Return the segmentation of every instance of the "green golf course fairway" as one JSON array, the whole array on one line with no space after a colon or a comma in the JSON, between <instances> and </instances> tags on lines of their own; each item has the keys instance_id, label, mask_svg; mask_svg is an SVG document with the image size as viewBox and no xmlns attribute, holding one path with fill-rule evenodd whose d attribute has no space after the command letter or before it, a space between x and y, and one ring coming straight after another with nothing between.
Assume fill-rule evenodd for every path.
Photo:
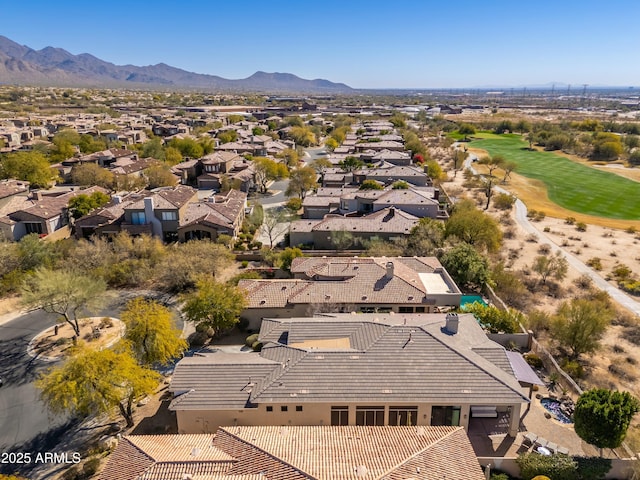
<instances>
[{"instance_id":1,"label":"green golf course fairway","mask_svg":"<svg viewBox=\"0 0 640 480\"><path fill-rule=\"evenodd\" d=\"M625 178L612 173L588 167L551 152L529 151L527 142L523 141L521 135L509 134L500 135L487 133L482 133L474 136L482 138L469 143L469 147L486 150L491 156L499 155L517 164L516 172L523 176L542 181L547 187L549 199L558 205L569 210L584 214L614 219L633 220L640 220L640 183Z\"/></svg>"}]
</instances>

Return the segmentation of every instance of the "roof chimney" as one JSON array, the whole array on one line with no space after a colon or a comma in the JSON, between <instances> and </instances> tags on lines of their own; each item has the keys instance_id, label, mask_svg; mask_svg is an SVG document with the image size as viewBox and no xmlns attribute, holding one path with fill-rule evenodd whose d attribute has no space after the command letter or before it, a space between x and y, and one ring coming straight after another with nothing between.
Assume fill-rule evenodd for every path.
<instances>
[{"instance_id":1,"label":"roof chimney","mask_svg":"<svg viewBox=\"0 0 640 480\"><path fill-rule=\"evenodd\" d=\"M42 195L41 191L38 190L33 192L33 196L32 197L34 201L41 201L42 199Z\"/></svg>"},{"instance_id":2,"label":"roof chimney","mask_svg":"<svg viewBox=\"0 0 640 480\"><path fill-rule=\"evenodd\" d=\"M119 195L114 195L112 198L114 204L120 204L122 201L122 197Z\"/></svg>"},{"instance_id":3,"label":"roof chimney","mask_svg":"<svg viewBox=\"0 0 640 480\"><path fill-rule=\"evenodd\" d=\"M392 279L394 276L394 266L393 262L390 261L386 263L386 271L385 278L390 279Z\"/></svg>"},{"instance_id":4,"label":"roof chimney","mask_svg":"<svg viewBox=\"0 0 640 480\"><path fill-rule=\"evenodd\" d=\"M445 328L448 333L452 334L456 334L458 331L459 322L459 318L457 313L448 313L446 316L446 321Z\"/></svg>"}]
</instances>

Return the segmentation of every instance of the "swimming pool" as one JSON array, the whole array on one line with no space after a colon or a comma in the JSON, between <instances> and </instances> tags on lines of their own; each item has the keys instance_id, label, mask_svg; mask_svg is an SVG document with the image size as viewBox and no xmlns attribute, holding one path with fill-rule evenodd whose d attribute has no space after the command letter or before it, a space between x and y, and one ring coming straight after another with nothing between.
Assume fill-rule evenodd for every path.
<instances>
[{"instance_id":1,"label":"swimming pool","mask_svg":"<svg viewBox=\"0 0 640 480\"><path fill-rule=\"evenodd\" d=\"M482 305L487 306L487 303L486 303L481 295L462 295L461 298L460 306L461 310L465 310L465 306L471 304L475 302L481 303Z\"/></svg>"},{"instance_id":2,"label":"swimming pool","mask_svg":"<svg viewBox=\"0 0 640 480\"><path fill-rule=\"evenodd\" d=\"M562 423L568 424L573 423L572 419L565 414L561 409L561 402L557 400L550 398L542 398L540 401L543 407L555 416L556 419Z\"/></svg>"}]
</instances>

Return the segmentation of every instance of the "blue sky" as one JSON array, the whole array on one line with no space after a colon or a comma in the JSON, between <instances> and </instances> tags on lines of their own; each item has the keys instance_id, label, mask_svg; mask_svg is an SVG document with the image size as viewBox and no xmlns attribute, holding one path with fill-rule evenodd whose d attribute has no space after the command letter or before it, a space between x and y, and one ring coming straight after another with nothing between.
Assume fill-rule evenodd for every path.
<instances>
[{"instance_id":1,"label":"blue sky","mask_svg":"<svg viewBox=\"0 0 640 480\"><path fill-rule=\"evenodd\" d=\"M0 34L37 50L47 46L61 47L75 54L88 53L117 64L151 65L162 62L186 70L217 75L226 78L244 78L259 70L292 73L306 79L322 78L360 88L463 88L555 84L630 86L640 86L640 2L625 0L565 0L511 1L357 0L293 1L276 0L130 1L112 0L100 2L56 1L6 1L1 1L3 19Z\"/></svg>"}]
</instances>

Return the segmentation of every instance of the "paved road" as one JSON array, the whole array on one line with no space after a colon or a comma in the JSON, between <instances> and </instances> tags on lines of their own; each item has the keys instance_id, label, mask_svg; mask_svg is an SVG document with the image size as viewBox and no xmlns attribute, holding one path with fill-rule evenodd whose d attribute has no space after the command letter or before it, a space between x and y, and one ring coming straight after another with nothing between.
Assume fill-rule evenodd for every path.
<instances>
[{"instance_id":1,"label":"paved road","mask_svg":"<svg viewBox=\"0 0 640 480\"><path fill-rule=\"evenodd\" d=\"M38 392L33 383L39 374L54 364L30 357L27 353L28 343L41 331L55 324L56 315L48 314L39 309L3 322L0 326L0 375L5 383L0 389L0 451L31 452L55 452L65 434L76 430L81 423L67 415L50 415L38 396ZM126 298L126 294L111 301L99 315L115 315ZM0 464L0 473L12 473L18 469L14 465Z\"/></svg>"},{"instance_id":2,"label":"paved road","mask_svg":"<svg viewBox=\"0 0 640 480\"><path fill-rule=\"evenodd\" d=\"M589 267L579 259L556 244L549 236L537 229L535 225L528 220L527 213L527 207L521 200L517 199L515 203L515 217L518 224L527 232L535 235L543 242L549 244L554 253L559 251L566 258L570 266L581 274L585 274L589 276L597 287L607 292L613 300L637 315L640 315L640 303L616 287L612 285L603 278L594 270ZM473 174L479 173L472 167L472 162L478 158L471 153L465 161L465 168L469 169ZM500 187L495 187L497 191L504 193L510 193Z\"/></svg>"}]
</instances>

